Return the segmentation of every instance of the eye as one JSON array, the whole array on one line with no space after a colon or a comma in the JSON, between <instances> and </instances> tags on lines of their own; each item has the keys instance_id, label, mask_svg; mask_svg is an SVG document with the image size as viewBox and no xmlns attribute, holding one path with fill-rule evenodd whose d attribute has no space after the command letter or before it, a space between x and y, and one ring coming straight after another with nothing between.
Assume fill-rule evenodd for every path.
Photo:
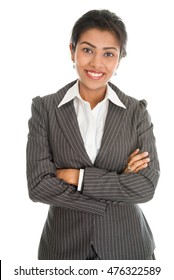
<instances>
[{"instance_id":1,"label":"eye","mask_svg":"<svg viewBox=\"0 0 174 280\"><path fill-rule=\"evenodd\" d=\"M88 48L83 48L83 51L86 53L92 53L92 50Z\"/></svg>"},{"instance_id":2,"label":"eye","mask_svg":"<svg viewBox=\"0 0 174 280\"><path fill-rule=\"evenodd\" d=\"M113 53L109 52L108 52L104 54L104 56L109 57L113 57L115 55Z\"/></svg>"}]
</instances>

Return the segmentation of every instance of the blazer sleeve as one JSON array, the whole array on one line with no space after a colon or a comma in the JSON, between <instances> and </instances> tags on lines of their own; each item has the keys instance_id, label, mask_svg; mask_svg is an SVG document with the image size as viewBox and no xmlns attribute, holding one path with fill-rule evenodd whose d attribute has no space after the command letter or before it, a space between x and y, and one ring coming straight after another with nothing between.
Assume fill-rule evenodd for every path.
<instances>
[{"instance_id":1,"label":"blazer sleeve","mask_svg":"<svg viewBox=\"0 0 174 280\"><path fill-rule=\"evenodd\" d=\"M43 107L43 103L41 97L37 97L33 99L32 108L32 116L29 121L29 130L27 146L27 176L29 195L32 200L36 202L40 202L56 206L68 208L75 210L104 215L106 208L106 204L95 199L87 196L78 192L76 186L70 185L64 181L57 178L55 174L56 168L54 164L50 146L49 143L47 119L46 113Z\"/></svg>"},{"instance_id":2,"label":"blazer sleeve","mask_svg":"<svg viewBox=\"0 0 174 280\"><path fill-rule=\"evenodd\" d=\"M137 148L140 148L141 151L148 151L151 160L148 167L142 170L137 173L119 174L115 171L111 171L98 168L94 167L86 167L85 169L83 185L83 194L93 197L93 198L119 202L128 203L134 204L147 202L153 198L156 186L160 175L158 157L155 142L155 138L153 132L153 126L151 122L151 118L146 109L146 101L143 100L139 102L138 110L135 112L137 115L136 134L137 132Z\"/></svg>"}]
</instances>

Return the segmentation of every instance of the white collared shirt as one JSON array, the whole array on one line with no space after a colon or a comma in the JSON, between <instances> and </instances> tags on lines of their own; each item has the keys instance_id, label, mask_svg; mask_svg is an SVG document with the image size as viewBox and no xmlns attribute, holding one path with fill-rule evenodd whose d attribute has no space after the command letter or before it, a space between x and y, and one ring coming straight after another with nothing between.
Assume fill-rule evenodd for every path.
<instances>
[{"instance_id":1,"label":"white collared shirt","mask_svg":"<svg viewBox=\"0 0 174 280\"><path fill-rule=\"evenodd\" d=\"M79 91L78 80L68 91L58 106L59 108L73 99L74 103L75 110L77 117L80 130L84 143L85 148L90 159L93 164L99 151L101 144L102 137L109 104L109 100L117 106L121 107L126 109L125 105L121 102L116 93L108 84L106 93L105 98L92 109L91 110L90 103L82 99L80 95ZM81 186L83 175L84 170L80 170L79 182L78 186L78 190L81 190Z\"/></svg>"}]
</instances>

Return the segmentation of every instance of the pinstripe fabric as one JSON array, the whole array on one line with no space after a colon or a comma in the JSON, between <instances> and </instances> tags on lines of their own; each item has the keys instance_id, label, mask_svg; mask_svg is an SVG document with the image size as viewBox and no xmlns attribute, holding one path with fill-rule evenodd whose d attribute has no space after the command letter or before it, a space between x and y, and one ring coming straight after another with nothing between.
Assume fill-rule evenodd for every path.
<instances>
[{"instance_id":1,"label":"pinstripe fabric","mask_svg":"<svg viewBox=\"0 0 174 280\"><path fill-rule=\"evenodd\" d=\"M147 222L138 204L148 201L153 197L159 176L159 167L153 132L153 126L146 108L146 102L137 100L122 93L117 87L109 83L127 109L122 108L110 103L100 150L93 165L86 152L79 128L72 100L58 109L59 104L67 91L75 82L72 82L54 94L43 97L37 97L33 99L32 110L32 116L29 122L29 131L27 147L27 173L29 196L34 201L45 203L50 205L48 214L42 234L39 247L39 259L86 259L92 246L100 259L145 259L152 254L155 247L153 237ZM138 147L143 151L148 151L151 161L148 167L137 174L121 174L127 162L128 156ZM75 187L55 177L56 168L85 168L82 192L78 192Z\"/></svg>"}]
</instances>

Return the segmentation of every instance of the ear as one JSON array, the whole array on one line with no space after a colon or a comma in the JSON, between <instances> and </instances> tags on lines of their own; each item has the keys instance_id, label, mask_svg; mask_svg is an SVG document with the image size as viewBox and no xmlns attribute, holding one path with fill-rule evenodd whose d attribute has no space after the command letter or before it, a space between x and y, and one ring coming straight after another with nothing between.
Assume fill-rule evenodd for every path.
<instances>
[{"instance_id":1,"label":"ear","mask_svg":"<svg viewBox=\"0 0 174 280\"><path fill-rule=\"evenodd\" d=\"M75 61L75 54L72 42L71 42L69 46L71 54L71 59L74 63Z\"/></svg>"}]
</instances>

